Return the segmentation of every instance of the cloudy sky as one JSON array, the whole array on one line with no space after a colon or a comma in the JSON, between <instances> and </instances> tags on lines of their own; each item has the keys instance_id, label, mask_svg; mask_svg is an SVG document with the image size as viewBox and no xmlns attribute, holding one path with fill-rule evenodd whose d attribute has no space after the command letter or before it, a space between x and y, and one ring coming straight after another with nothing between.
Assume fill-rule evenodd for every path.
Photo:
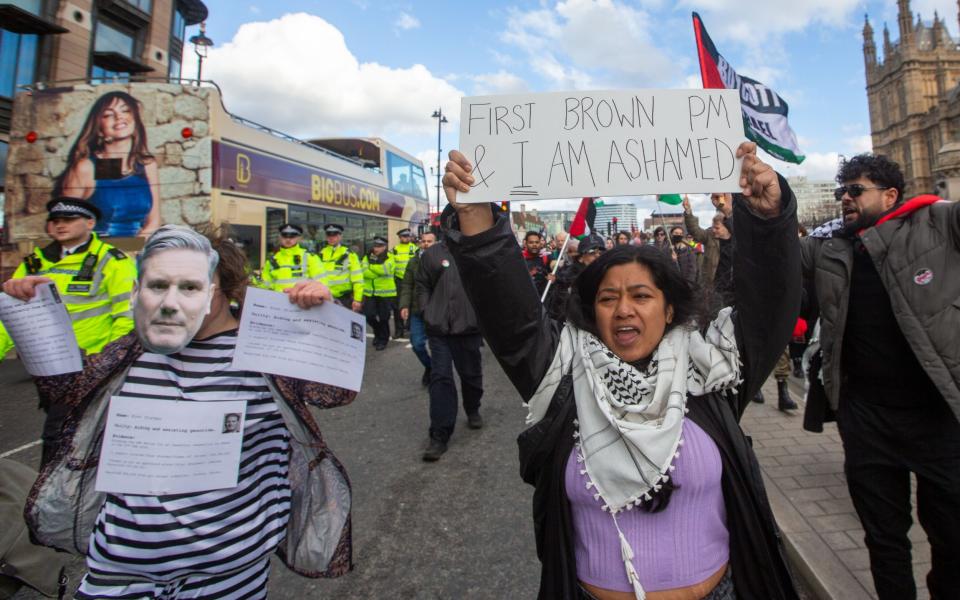
<instances>
[{"instance_id":1,"label":"cloudy sky","mask_svg":"<svg viewBox=\"0 0 960 600\"><path fill-rule=\"evenodd\" d=\"M740 74L757 79L776 90L790 105L790 122L808 159L801 165L776 164L783 173L832 180L839 156L870 150L861 32L865 13L869 14L880 52L884 21L896 40L896 0L537 0L496 0L480 2L361 0L205 0L210 10L206 34L216 42L204 64L204 77L215 80L223 90L226 107L233 113L300 137L379 136L423 159L427 171L436 164L437 122L429 116L440 107L450 120L443 133L443 153L457 146L460 98L466 95L581 89L701 87L690 13L697 10L719 50ZM911 9L929 22L937 9L955 38L958 28L956 0L912 0ZM188 44L184 68L186 77L195 73L196 63ZM634 198L641 214L649 213L656 203L650 198ZM706 199L697 197L694 206L705 222L709 214ZM575 205L574 201L545 201L538 204L542 209Z\"/></svg>"}]
</instances>

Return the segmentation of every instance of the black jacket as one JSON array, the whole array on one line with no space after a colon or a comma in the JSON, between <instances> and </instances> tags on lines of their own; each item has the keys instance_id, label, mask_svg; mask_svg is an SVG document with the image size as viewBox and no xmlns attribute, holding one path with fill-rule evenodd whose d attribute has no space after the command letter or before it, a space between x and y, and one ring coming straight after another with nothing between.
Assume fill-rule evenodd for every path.
<instances>
[{"instance_id":1,"label":"black jacket","mask_svg":"<svg viewBox=\"0 0 960 600\"><path fill-rule=\"evenodd\" d=\"M785 200L781 216L767 221L753 214L738 200L738 254L735 269L740 295L734 319L743 365L743 381L737 393L713 394L689 399L689 417L709 434L720 450L723 466L722 484L730 535L730 561L738 598L749 600L795 600L797 596L785 560L778 529L768 503L756 457L737 422L789 341L799 306L799 250L797 238L796 201L784 178L779 178ZM529 277L507 221L500 216L493 229L468 238L457 231L456 216L449 209L443 219L451 249L463 275L463 283L477 311L482 335L524 400L531 398L550 364L558 343L560 326L548 318L528 282ZM562 600L579 598L573 542L573 529L564 482L564 470L574 442L573 434L576 411L570 375L562 380L544 419L519 435L521 478L535 487L533 509L538 555L542 564L539 599Z\"/></svg>"},{"instance_id":2,"label":"black jacket","mask_svg":"<svg viewBox=\"0 0 960 600\"><path fill-rule=\"evenodd\" d=\"M475 334L479 332L476 313L467 298L456 265L448 248L441 242L434 245L421 254L415 277L415 292L417 305L423 312L423 317L427 334L433 336L462 335Z\"/></svg>"},{"instance_id":3,"label":"black jacket","mask_svg":"<svg viewBox=\"0 0 960 600\"><path fill-rule=\"evenodd\" d=\"M556 279L550 290L546 300L546 304L549 316L557 321L562 322L566 320L566 306L571 288L577 277L584 268L583 264L577 261L564 264L557 270Z\"/></svg>"},{"instance_id":4,"label":"black jacket","mask_svg":"<svg viewBox=\"0 0 960 600\"><path fill-rule=\"evenodd\" d=\"M719 306L731 306L735 303L734 282L734 242L732 238L724 240L718 240L718 259L713 282L713 292Z\"/></svg>"},{"instance_id":5,"label":"black jacket","mask_svg":"<svg viewBox=\"0 0 960 600\"><path fill-rule=\"evenodd\" d=\"M418 249L410 259L408 263L404 276L400 283L398 291L398 307L401 309L408 308L411 314L420 316L421 310L416 293L415 278L418 271L419 264L422 251Z\"/></svg>"}]
</instances>

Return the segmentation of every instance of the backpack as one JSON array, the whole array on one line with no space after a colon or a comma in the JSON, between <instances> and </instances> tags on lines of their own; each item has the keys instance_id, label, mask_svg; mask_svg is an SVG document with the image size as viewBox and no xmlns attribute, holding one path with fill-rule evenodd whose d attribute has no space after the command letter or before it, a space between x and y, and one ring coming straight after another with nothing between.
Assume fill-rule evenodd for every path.
<instances>
[{"instance_id":1,"label":"backpack","mask_svg":"<svg viewBox=\"0 0 960 600\"><path fill-rule=\"evenodd\" d=\"M33 544L23 516L27 496L38 474L31 468L10 459L0 459L0 567L0 599L12 598L20 587L27 585L47 596L62 598L66 591L65 568L70 559L70 555L58 552L51 548Z\"/></svg>"}]
</instances>

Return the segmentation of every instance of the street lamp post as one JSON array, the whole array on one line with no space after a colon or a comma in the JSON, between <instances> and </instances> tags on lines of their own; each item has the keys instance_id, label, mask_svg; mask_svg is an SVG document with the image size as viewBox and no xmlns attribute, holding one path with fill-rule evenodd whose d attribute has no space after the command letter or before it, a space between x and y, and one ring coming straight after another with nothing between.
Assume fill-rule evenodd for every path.
<instances>
[{"instance_id":1,"label":"street lamp post","mask_svg":"<svg viewBox=\"0 0 960 600\"><path fill-rule=\"evenodd\" d=\"M215 45L213 41L205 35L205 22L200 22L200 34L193 36L188 40L194 45L195 52L198 57L198 65L197 84L199 87L201 81L203 60L207 57L209 47Z\"/></svg>"},{"instance_id":2,"label":"street lamp post","mask_svg":"<svg viewBox=\"0 0 960 600\"><path fill-rule=\"evenodd\" d=\"M441 144L442 124L449 122L442 112L442 108L440 108L432 113L432 118L438 118L438 147L437 170L437 185L436 183L437 190L436 192L437 212L440 213L440 201L441 179Z\"/></svg>"}]
</instances>

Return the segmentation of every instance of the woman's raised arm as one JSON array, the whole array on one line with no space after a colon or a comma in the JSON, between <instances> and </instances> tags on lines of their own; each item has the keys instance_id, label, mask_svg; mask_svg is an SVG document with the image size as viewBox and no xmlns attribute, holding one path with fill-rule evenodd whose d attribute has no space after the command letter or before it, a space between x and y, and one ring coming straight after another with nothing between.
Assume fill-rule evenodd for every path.
<instances>
[{"instance_id":1,"label":"woman's raised arm","mask_svg":"<svg viewBox=\"0 0 960 600\"><path fill-rule=\"evenodd\" d=\"M471 204L457 203L457 193L468 193L473 179L469 174L471 165L459 151L451 151L443 182L450 206L444 211L441 221L446 235L446 242L456 260L462 283L477 315L482 335L506 373L525 401L532 396L552 360L557 345L559 327L548 318L523 260L508 217L496 216L489 203Z\"/></svg>"}]
</instances>

